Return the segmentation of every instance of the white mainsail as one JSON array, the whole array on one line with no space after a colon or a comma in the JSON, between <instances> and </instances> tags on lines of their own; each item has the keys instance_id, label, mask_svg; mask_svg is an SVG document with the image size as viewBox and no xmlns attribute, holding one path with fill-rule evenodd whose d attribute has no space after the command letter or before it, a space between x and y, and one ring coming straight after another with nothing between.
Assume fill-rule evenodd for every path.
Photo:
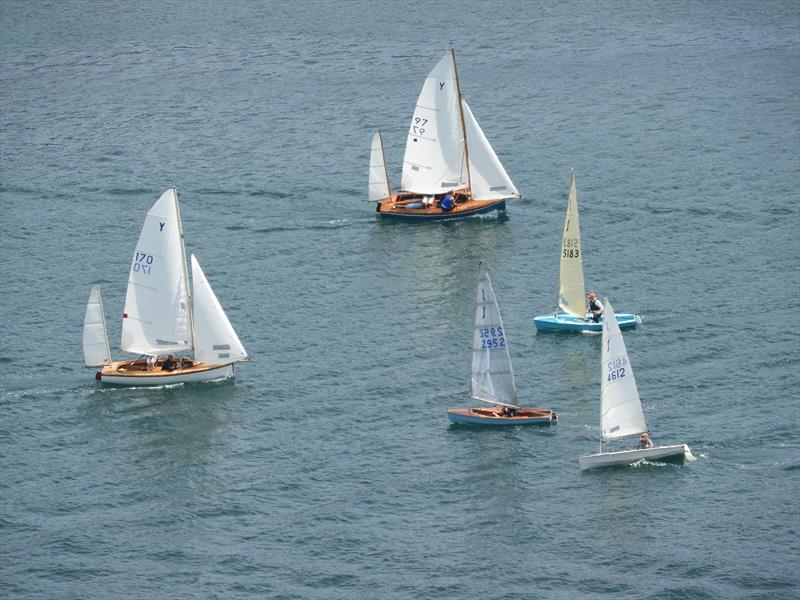
<instances>
[{"instance_id":1,"label":"white mainsail","mask_svg":"<svg viewBox=\"0 0 800 600\"><path fill-rule=\"evenodd\" d=\"M560 262L560 274L559 307L564 311L584 320L586 314L584 273L582 263L581 241L575 177L573 173L571 184L562 240L562 248Z\"/></svg>"},{"instance_id":2,"label":"white mainsail","mask_svg":"<svg viewBox=\"0 0 800 600\"><path fill-rule=\"evenodd\" d=\"M604 304L604 311L602 335L601 376L601 438L605 441L642 434L647 428L635 380L626 348L613 308L606 297Z\"/></svg>"},{"instance_id":3,"label":"white mainsail","mask_svg":"<svg viewBox=\"0 0 800 600\"><path fill-rule=\"evenodd\" d=\"M517 398L511 361L504 327L488 272L481 263L479 270L476 298L472 353L471 396L476 399L495 404L516 406Z\"/></svg>"},{"instance_id":4,"label":"white mainsail","mask_svg":"<svg viewBox=\"0 0 800 600\"><path fill-rule=\"evenodd\" d=\"M421 194L435 194L466 187L470 184L465 158L465 141L459 104L460 96L456 75L454 54L452 50L445 54L427 76L418 99L409 131L404 158L401 185L401 190Z\"/></svg>"},{"instance_id":5,"label":"white mainsail","mask_svg":"<svg viewBox=\"0 0 800 600\"><path fill-rule=\"evenodd\" d=\"M176 190L172 188L165 191L147 214L134 254L130 272L123 317L121 351L137 354L163 354L192 349L191 326L191 312L188 288L188 278Z\"/></svg>"},{"instance_id":6,"label":"white mainsail","mask_svg":"<svg viewBox=\"0 0 800 600\"><path fill-rule=\"evenodd\" d=\"M86 308L84 321L83 336L83 348L85 367L97 367L111 362L111 356L108 339L103 305L99 286L95 285L91 289Z\"/></svg>"},{"instance_id":7,"label":"white mainsail","mask_svg":"<svg viewBox=\"0 0 800 600\"><path fill-rule=\"evenodd\" d=\"M469 153L470 176L472 197L478 200L494 200L515 197L521 197L479 125L466 101L462 99L463 114Z\"/></svg>"},{"instance_id":8,"label":"white mainsail","mask_svg":"<svg viewBox=\"0 0 800 600\"><path fill-rule=\"evenodd\" d=\"M208 364L227 364L239 361L247 360L248 356L194 255L191 255L192 278L195 351L194 356L195 360Z\"/></svg>"},{"instance_id":9,"label":"white mainsail","mask_svg":"<svg viewBox=\"0 0 800 600\"><path fill-rule=\"evenodd\" d=\"M387 199L391 197L391 188L385 161L384 149L381 135L379 131L376 131L372 139L369 176L369 192L368 201L372 202L376 202Z\"/></svg>"}]
</instances>

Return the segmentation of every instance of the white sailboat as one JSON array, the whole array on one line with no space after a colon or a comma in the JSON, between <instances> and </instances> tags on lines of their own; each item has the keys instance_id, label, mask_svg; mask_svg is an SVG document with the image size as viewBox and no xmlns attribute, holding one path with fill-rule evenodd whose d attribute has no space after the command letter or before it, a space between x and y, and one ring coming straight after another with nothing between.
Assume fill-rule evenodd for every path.
<instances>
[{"instance_id":1,"label":"white sailboat","mask_svg":"<svg viewBox=\"0 0 800 600\"><path fill-rule=\"evenodd\" d=\"M386 169L382 143L378 133L373 138L370 164L369 201L376 203L376 210L381 216L405 219L434 220L458 218L504 209L506 199L521 197L461 94L454 52L451 48L433 68L426 79L418 99L409 131L404 158L400 190L392 195Z\"/></svg>"},{"instance_id":2,"label":"white sailboat","mask_svg":"<svg viewBox=\"0 0 800 600\"><path fill-rule=\"evenodd\" d=\"M585 331L602 331L602 317L597 323L593 320L591 312L587 311L581 243L581 238L575 176L573 172L563 231L560 264L558 306L562 312L533 318L538 330ZM640 320L635 314L618 314L617 318L620 329L636 328Z\"/></svg>"},{"instance_id":3,"label":"white sailboat","mask_svg":"<svg viewBox=\"0 0 800 600\"><path fill-rule=\"evenodd\" d=\"M602 330L601 379L601 437L599 453L579 457L579 465L584 469L631 464L643 459L654 460L677 459L691 458L690 448L685 444L662 446L653 446L613 452L604 452L602 443L638 436L648 431L636 383L622 334L617 322L613 307L606 297L605 302L605 317Z\"/></svg>"},{"instance_id":4,"label":"white sailboat","mask_svg":"<svg viewBox=\"0 0 800 600\"><path fill-rule=\"evenodd\" d=\"M234 376L234 363L249 360L246 352L210 286L196 258L192 255L192 288L190 293L185 247L176 190L172 188L165 191L147 214L132 260L123 316L120 351L138 357L131 360L111 361L99 288L92 289L87 307L84 325L84 357L87 366L102 367L96 376L101 382L122 385L159 385L222 379ZM168 355L186 354L170 362Z\"/></svg>"},{"instance_id":5,"label":"white sailboat","mask_svg":"<svg viewBox=\"0 0 800 600\"><path fill-rule=\"evenodd\" d=\"M455 423L503 425L551 424L557 420L557 414L551 409L521 407L517 405L517 395L509 350L505 334L505 330L489 275L485 267L480 262L477 286L473 333L470 390L471 398L485 402L492 407L481 407L447 410L448 418Z\"/></svg>"}]
</instances>

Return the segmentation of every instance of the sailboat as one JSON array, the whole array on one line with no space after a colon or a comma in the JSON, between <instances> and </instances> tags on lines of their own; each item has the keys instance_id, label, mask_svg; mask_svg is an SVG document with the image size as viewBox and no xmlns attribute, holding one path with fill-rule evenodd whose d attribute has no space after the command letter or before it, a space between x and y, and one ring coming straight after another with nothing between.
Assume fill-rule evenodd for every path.
<instances>
[{"instance_id":1,"label":"sailboat","mask_svg":"<svg viewBox=\"0 0 800 600\"><path fill-rule=\"evenodd\" d=\"M534 317L534 323L538 330L581 331L601 332L603 316L598 323L593 320L592 315L587 309L584 282L583 261L575 176L573 172L563 232L560 262L560 284L558 306L563 312L557 312L551 315ZM635 328L641 320L635 314L618 314L617 318L620 329Z\"/></svg>"},{"instance_id":2,"label":"sailboat","mask_svg":"<svg viewBox=\"0 0 800 600\"><path fill-rule=\"evenodd\" d=\"M83 338L84 362L87 367L102 367L95 376L102 383L143 386L216 380L234 377L234 363L250 360L212 289L195 256L191 256L192 276L190 293L183 233L176 190L172 188L165 191L147 214L132 260L122 322L121 352L134 355L134 359L113 361L110 353L104 312L99 285L92 288L86 308Z\"/></svg>"},{"instance_id":3,"label":"sailboat","mask_svg":"<svg viewBox=\"0 0 800 600\"><path fill-rule=\"evenodd\" d=\"M376 211L383 217L411 220L438 220L459 218L505 209L505 199L521 197L487 139L461 93L454 50L450 49L434 67L426 78L417 102L409 131L404 158L400 189L392 194L380 132L374 134L371 150L368 201L376 203Z\"/></svg>"},{"instance_id":4,"label":"sailboat","mask_svg":"<svg viewBox=\"0 0 800 600\"><path fill-rule=\"evenodd\" d=\"M580 467L584 469L631 464L643 459L654 460L681 460L692 457L689 447L685 444L658 446L612 452L603 452L603 443L640 435L648 431L636 383L622 334L612 306L606 297L605 302L605 317L602 330L601 381L601 436L599 453L579 457Z\"/></svg>"},{"instance_id":5,"label":"sailboat","mask_svg":"<svg viewBox=\"0 0 800 600\"><path fill-rule=\"evenodd\" d=\"M557 421L557 413L551 409L521 407L517 405L517 395L509 350L504 327L488 271L480 262L477 286L473 332L470 394L472 398L486 403L491 406L446 410L450 421L454 423L497 425L516 425L551 424Z\"/></svg>"}]
</instances>

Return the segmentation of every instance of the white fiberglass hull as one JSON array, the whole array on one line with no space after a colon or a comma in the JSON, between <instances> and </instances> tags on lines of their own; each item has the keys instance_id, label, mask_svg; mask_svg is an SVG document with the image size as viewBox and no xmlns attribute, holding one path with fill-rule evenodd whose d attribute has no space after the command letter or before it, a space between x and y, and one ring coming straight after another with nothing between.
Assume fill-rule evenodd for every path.
<instances>
[{"instance_id":1,"label":"white fiberglass hull","mask_svg":"<svg viewBox=\"0 0 800 600\"><path fill-rule=\"evenodd\" d=\"M184 371L179 370L168 372L159 371L153 372L132 372L128 373L112 372L105 368L97 374L100 382L106 384L130 386L156 386L213 381L234 377L234 364L223 365Z\"/></svg>"},{"instance_id":2,"label":"white fiberglass hull","mask_svg":"<svg viewBox=\"0 0 800 600\"><path fill-rule=\"evenodd\" d=\"M687 444L677 444L666 446L656 446L651 448L602 453L578 457L581 469L588 469L632 464L643 459L651 460L682 459L692 454Z\"/></svg>"}]
</instances>

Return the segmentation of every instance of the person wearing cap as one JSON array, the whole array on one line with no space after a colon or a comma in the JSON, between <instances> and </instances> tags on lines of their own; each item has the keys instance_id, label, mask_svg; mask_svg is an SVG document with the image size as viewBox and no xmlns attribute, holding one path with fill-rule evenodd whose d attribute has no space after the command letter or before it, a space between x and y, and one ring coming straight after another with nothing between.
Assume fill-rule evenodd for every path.
<instances>
[{"instance_id":1,"label":"person wearing cap","mask_svg":"<svg viewBox=\"0 0 800 600\"><path fill-rule=\"evenodd\" d=\"M590 292L587 296L589 303L589 309L592 314L592 318L594 322L599 322L601 316L602 316L604 308L601 302L598 300L595 292Z\"/></svg>"},{"instance_id":2,"label":"person wearing cap","mask_svg":"<svg viewBox=\"0 0 800 600\"><path fill-rule=\"evenodd\" d=\"M645 449L653 447L653 444L649 436L648 432L644 432L641 436L638 445L636 449Z\"/></svg>"}]
</instances>

